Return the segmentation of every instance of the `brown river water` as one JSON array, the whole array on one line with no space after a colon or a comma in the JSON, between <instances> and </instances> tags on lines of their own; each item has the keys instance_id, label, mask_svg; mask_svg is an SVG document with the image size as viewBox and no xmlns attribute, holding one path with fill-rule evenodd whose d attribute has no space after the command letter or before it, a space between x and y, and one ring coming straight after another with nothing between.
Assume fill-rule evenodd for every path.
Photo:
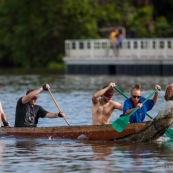
<instances>
[{"instance_id":1,"label":"brown river water","mask_svg":"<svg viewBox=\"0 0 173 173\"><path fill-rule=\"evenodd\" d=\"M116 143L112 141L108 142L104 141L86 141L63 139L41 139L4 137L0 137L0 172L5 173L11 172L20 173L26 172L29 173L62 173L66 172L75 173L98 173L121 172L127 172L127 171L140 173L147 172L172 172L173 168L173 141L171 141L165 135L156 142L136 144L132 143ZM160 84L162 87L158 102L155 106L149 113L152 117L156 116L162 105L165 87L173 81L173 77L156 77L110 76L101 76L59 75L0 75L0 85L6 86L0 90L0 98L9 121L12 127L14 124L16 102L19 97L23 96L28 89L35 89L40 88L43 84L47 83L51 86L51 90L59 106L65 113L70 125L86 125L91 124L91 100L92 94L105 85L111 82L116 82L119 88L129 97L130 90L136 82L141 82L143 89L143 96L147 97L154 89L154 84ZM49 111L58 112L58 110L48 92L44 91L39 96L37 103ZM67 125L63 119L39 119L39 126L62 126ZM113 98L123 104L124 100L123 96L116 92ZM113 122L122 113L119 111L115 111L110 121Z\"/></svg>"}]
</instances>

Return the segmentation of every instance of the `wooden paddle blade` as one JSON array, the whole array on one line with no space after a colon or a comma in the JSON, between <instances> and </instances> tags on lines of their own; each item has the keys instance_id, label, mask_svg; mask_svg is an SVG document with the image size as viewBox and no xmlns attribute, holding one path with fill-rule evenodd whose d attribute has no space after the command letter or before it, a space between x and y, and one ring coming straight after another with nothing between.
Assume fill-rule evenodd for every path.
<instances>
[{"instance_id":1,"label":"wooden paddle blade","mask_svg":"<svg viewBox=\"0 0 173 173\"><path fill-rule=\"evenodd\" d=\"M167 137L168 136L172 141L173 139L173 130L169 128L165 133Z\"/></svg>"},{"instance_id":2,"label":"wooden paddle blade","mask_svg":"<svg viewBox=\"0 0 173 173\"><path fill-rule=\"evenodd\" d=\"M129 122L130 116L128 115L129 116L124 116L120 117L112 123L112 127L117 131L120 133L121 132L125 129Z\"/></svg>"}]
</instances>

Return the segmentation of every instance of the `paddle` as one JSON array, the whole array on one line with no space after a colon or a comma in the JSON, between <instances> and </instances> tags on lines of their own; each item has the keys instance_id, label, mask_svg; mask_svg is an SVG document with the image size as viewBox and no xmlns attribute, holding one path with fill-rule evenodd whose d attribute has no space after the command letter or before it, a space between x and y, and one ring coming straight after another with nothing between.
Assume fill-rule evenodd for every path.
<instances>
[{"instance_id":1,"label":"paddle","mask_svg":"<svg viewBox=\"0 0 173 173\"><path fill-rule=\"evenodd\" d=\"M165 133L167 137L168 136L172 141L173 139L173 130L169 128ZM116 90L117 91L126 98L129 98L116 86L114 87ZM154 119L147 113L146 114L150 119Z\"/></svg>"},{"instance_id":2,"label":"paddle","mask_svg":"<svg viewBox=\"0 0 173 173\"><path fill-rule=\"evenodd\" d=\"M129 122L130 116L134 114L133 113L137 111L140 107L139 106L137 107L128 115L120 117L115 121L112 123L112 126L116 131L121 132L125 129ZM143 104L150 98L159 90L157 89L156 89L145 99L146 100L141 103Z\"/></svg>"},{"instance_id":3,"label":"paddle","mask_svg":"<svg viewBox=\"0 0 173 173\"><path fill-rule=\"evenodd\" d=\"M56 101L49 88L48 89L49 93L53 100L59 111L62 112ZM67 124L70 126L69 122L67 121L66 117L63 117Z\"/></svg>"}]
</instances>

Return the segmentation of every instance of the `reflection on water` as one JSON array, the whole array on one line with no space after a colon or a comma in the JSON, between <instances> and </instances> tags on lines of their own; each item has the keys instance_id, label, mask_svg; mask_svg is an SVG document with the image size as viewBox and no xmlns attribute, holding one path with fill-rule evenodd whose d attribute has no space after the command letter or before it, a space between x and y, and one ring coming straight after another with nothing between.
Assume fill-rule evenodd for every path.
<instances>
[{"instance_id":1,"label":"reflection on water","mask_svg":"<svg viewBox=\"0 0 173 173\"><path fill-rule=\"evenodd\" d=\"M133 169L133 172L150 172L151 169L154 172L164 172L173 168L173 159L172 155L173 149L173 145L166 145L163 143L152 143L134 144L120 143L118 144L112 141L108 142L103 141L99 142L84 142L73 140L62 140L58 139L54 140L30 139L19 139L10 138L6 139L3 139L3 150L1 154L0 163L0 167L2 172L14 172L20 172L24 171L31 172L39 172L37 173L46 172L86 172L101 172L105 173L110 172L126 172Z\"/></svg>"},{"instance_id":2,"label":"reflection on water","mask_svg":"<svg viewBox=\"0 0 173 173\"><path fill-rule=\"evenodd\" d=\"M49 172L53 173L62 172L81 172L86 173L91 172L93 173L124 172L131 170L134 172L168 172L173 169L173 142L167 142L166 136L159 142L155 143L133 144L116 143L114 142L82 141L54 139L33 139L11 138L4 138L0 137L0 168L1 172L31 172L44 173ZM18 98L24 95L29 88L40 88L44 83L49 83L51 87L51 90L60 107L65 113L70 125L74 125L91 124L91 96L96 91L112 81L116 82L121 90L127 95L129 95L131 87L137 82L141 82L143 89L143 95L148 96L154 89L154 84L160 84L162 88L158 102L152 111L148 113L154 117L157 115L163 100L164 92L165 87L173 81L173 77L149 77L103 76L84 76L62 75L1 75L0 77L1 85L6 86L0 90L1 101L5 111L11 124L14 125L14 117L16 102ZM39 104L49 111L58 112L57 108L54 103L48 92L43 91L39 96L38 103ZM50 119L41 119L39 122L39 126L48 126L67 125L63 119L58 119L54 120ZM123 104L124 98L117 92L113 98ZM115 111L111 120L112 123L122 112Z\"/></svg>"}]
</instances>

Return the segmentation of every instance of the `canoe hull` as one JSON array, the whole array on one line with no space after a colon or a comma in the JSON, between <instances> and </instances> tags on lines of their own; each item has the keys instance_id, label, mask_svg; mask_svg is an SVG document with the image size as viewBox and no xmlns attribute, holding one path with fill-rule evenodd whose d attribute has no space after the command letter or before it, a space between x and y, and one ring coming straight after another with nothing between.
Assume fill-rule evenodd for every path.
<instances>
[{"instance_id":1,"label":"canoe hull","mask_svg":"<svg viewBox=\"0 0 173 173\"><path fill-rule=\"evenodd\" d=\"M128 142L144 142L156 140L166 132L169 127L173 124L173 115L162 118L156 119L154 121L150 121L142 123L136 123L128 124L124 131L120 133L115 130L110 124L108 125L92 125L74 126L70 126L48 127L38 127L34 128L28 127L30 128L22 127L8 127L0 128L0 136L22 137L27 138L25 137L36 138L62 138L80 140L110 140Z\"/></svg>"},{"instance_id":2,"label":"canoe hull","mask_svg":"<svg viewBox=\"0 0 173 173\"><path fill-rule=\"evenodd\" d=\"M77 139L96 140L112 140L117 138L121 138L127 135L131 135L132 134L137 133L145 129L149 125L149 121L144 123L134 124L129 124L127 128L121 133L115 131L111 125L95 125L73 126L69 126L49 127L42 127L32 128L6 127L0 129L0 135L3 136L25 137L38 138L58 138Z\"/></svg>"}]
</instances>

